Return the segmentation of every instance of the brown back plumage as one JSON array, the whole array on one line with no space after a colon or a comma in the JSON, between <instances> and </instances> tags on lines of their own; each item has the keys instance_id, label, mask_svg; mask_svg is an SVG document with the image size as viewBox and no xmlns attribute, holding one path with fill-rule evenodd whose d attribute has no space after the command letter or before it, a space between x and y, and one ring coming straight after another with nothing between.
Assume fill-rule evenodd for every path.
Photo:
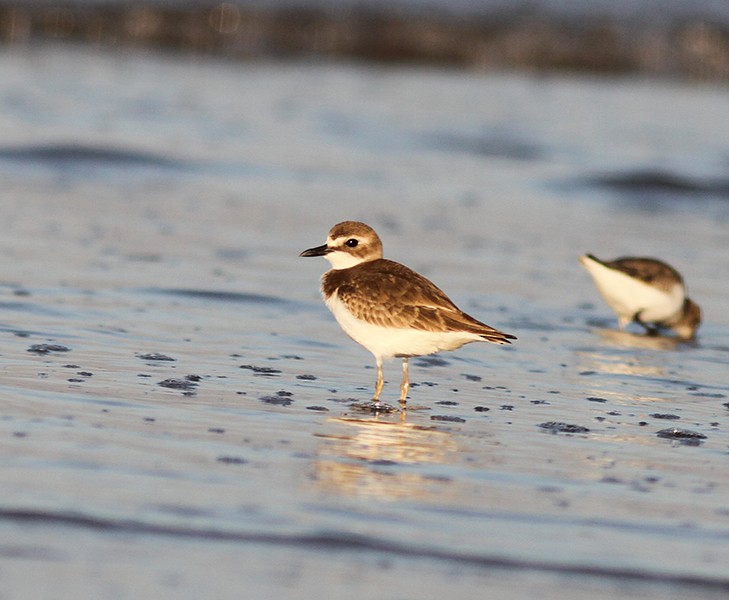
<instances>
[{"instance_id":1,"label":"brown back plumage","mask_svg":"<svg viewBox=\"0 0 729 600\"><path fill-rule=\"evenodd\" d=\"M640 257L624 257L609 261L601 261L590 255L594 259L610 268L618 270L634 278L649 284L657 288L668 292L677 284L683 285L683 280L681 275L672 267L666 263L657 259Z\"/></svg>"},{"instance_id":2,"label":"brown back plumage","mask_svg":"<svg viewBox=\"0 0 729 600\"><path fill-rule=\"evenodd\" d=\"M441 290L426 278L399 263L385 259L376 259L359 264L347 269L329 271L322 277L322 290L325 298L336 292L339 298L356 318L384 327L439 331L443 332L462 331L473 333L492 343L509 343L515 336L501 332L481 322L460 310ZM388 302L383 303L382 298L388 298ZM378 302L369 302L370 297Z\"/></svg>"}]
</instances>

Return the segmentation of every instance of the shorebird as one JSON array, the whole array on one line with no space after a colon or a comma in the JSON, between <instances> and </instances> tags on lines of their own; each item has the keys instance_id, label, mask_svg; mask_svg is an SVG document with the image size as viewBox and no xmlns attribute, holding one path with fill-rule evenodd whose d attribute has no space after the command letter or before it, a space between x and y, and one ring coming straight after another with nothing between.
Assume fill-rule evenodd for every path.
<instances>
[{"instance_id":1,"label":"shorebird","mask_svg":"<svg viewBox=\"0 0 729 600\"><path fill-rule=\"evenodd\" d=\"M402 264L383 258L382 242L374 229L361 222L346 221L336 225L330 230L325 244L302 251L301 257L325 257L333 267L322 276L322 294L326 304L345 333L372 353L376 361L377 377L373 402L378 404L384 383L382 366L384 360L397 357L402 359L402 382L400 388L400 404L405 404L409 389L408 358L430 354L445 350L454 350L468 343L475 342L507 343L516 338L481 322L460 310L439 288L426 278Z\"/></svg>"},{"instance_id":2,"label":"shorebird","mask_svg":"<svg viewBox=\"0 0 729 600\"><path fill-rule=\"evenodd\" d=\"M619 329L623 330L630 322L634 321L645 327L648 333L656 334L660 328L671 328L679 338L689 340L694 338L701 321L701 309L686 295L686 288L682 277L674 268L662 261L652 258L624 257L609 261L603 261L590 254L584 254L579 260L592 276L598 290L610 307L617 313Z\"/></svg>"}]
</instances>

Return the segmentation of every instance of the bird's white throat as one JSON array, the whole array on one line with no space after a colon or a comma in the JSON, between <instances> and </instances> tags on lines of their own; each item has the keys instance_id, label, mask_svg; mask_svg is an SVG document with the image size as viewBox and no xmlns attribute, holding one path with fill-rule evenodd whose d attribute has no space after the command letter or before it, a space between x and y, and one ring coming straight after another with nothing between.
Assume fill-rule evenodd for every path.
<instances>
[{"instance_id":1,"label":"bird's white throat","mask_svg":"<svg viewBox=\"0 0 729 600\"><path fill-rule=\"evenodd\" d=\"M350 268L364 261L363 259L346 252L338 250L335 250L325 255L325 257L329 262L332 268L336 270L340 270Z\"/></svg>"}]
</instances>

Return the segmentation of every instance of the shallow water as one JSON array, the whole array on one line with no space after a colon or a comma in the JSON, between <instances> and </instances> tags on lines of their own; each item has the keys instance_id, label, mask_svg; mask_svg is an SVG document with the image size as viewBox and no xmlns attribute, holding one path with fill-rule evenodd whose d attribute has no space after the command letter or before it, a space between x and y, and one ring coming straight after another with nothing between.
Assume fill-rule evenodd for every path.
<instances>
[{"instance_id":1,"label":"shallow water","mask_svg":"<svg viewBox=\"0 0 729 600\"><path fill-rule=\"evenodd\" d=\"M473 597L486 591L504 598L725 597L729 586L729 480L726 470L729 336L729 209L726 180L729 131L726 90L645 80L473 75L440 71L297 63L232 64L141 54L102 54L62 47L6 51L0 58L0 172L2 180L0 307L2 494L0 501L0 590L2 597L227 597L254 590L258 597ZM412 360L410 411L391 415L360 414L350 404L369 400L374 382L373 358L343 335L319 299L318 283L325 261L298 259L299 250L322 243L331 224L344 219L366 220L380 232L387 255L430 276L469 313L520 338L509 348L473 345L440 357ZM625 253L661 256L682 271L706 319L695 345L621 333L576 258L586 250L608 259ZM397 399L399 365L386 364L385 400ZM658 432L675 428L704 436L661 438Z\"/></svg>"}]
</instances>

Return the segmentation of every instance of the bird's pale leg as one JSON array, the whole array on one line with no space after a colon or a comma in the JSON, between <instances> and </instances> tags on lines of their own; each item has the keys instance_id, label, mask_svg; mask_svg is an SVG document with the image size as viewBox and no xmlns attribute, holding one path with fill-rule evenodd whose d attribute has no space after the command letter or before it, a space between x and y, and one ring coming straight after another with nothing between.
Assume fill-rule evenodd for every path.
<instances>
[{"instance_id":1,"label":"bird's pale leg","mask_svg":"<svg viewBox=\"0 0 729 600\"><path fill-rule=\"evenodd\" d=\"M376 358L377 377L377 381L376 385L375 392L373 399L374 402L378 402L381 393L384 385L384 379L382 365L382 361L380 358Z\"/></svg>"},{"instance_id":2,"label":"bird's pale leg","mask_svg":"<svg viewBox=\"0 0 729 600\"><path fill-rule=\"evenodd\" d=\"M403 361L403 377L402 382L400 388L401 393L400 396L400 403L405 404L409 389L409 365L408 358L406 357L402 359Z\"/></svg>"}]
</instances>

